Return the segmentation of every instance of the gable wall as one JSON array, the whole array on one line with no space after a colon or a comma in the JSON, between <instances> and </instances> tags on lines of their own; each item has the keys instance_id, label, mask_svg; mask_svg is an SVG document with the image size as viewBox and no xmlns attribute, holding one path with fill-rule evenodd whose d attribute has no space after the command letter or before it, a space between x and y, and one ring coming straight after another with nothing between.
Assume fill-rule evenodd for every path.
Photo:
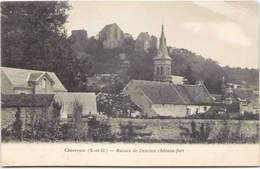
<instances>
[{"instance_id":1,"label":"gable wall","mask_svg":"<svg viewBox=\"0 0 260 169\"><path fill-rule=\"evenodd\" d=\"M14 87L11 82L7 77L5 73L2 71L1 72L1 93L4 94L14 94Z\"/></svg>"},{"instance_id":2,"label":"gable wall","mask_svg":"<svg viewBox=\"0 0 260 169\"><path fill-rule=\"evenodd\" d=\"M189 105L186 107L190 109L190 111L189 115L191 115L197 113L204 113L210 109L212 107L208 105L203 106L205 105ZM204 107L206 107L206 110L204 110Z\"/></svg>"},{"instance_id":3,"label":"gable wall","mask_svg":"<svg viewBox=\"0 0 260 169\"><path fill-rule=\"evenodd\" d=\"M51 83L48 78L45 77L41 78L37 83L35 87L35 93L38 94L48 93L52 93L54 92L53 89L53 85L52 87ZM42 84L44 80L44 78L46 79L46 85L44 89L42 85Z\"/></svg>"},{"instance_id":4,"label":"gable wall","mask_svg":"<svg viewBox=\"0 0 260 169\"><path fill-rule=\"evenodd\" d=\"M153 111L151 102L144 94L139 88L133 85L128 85L125 91L126 94L130 96L131 101L132 101L143 111L144 115L149 117L156 116L156 114L154 110Z\"/></svg>"},{"instance_id":5,"label":"gable wall","mask_svg":"<svg viewBox=\"0 0 260 169\"><path fill-rule=\"evenodd\" d=\"M185 117L186 115L186 109L187 111L186 107L188 106L184 105L180 105L166 104L154 104L153 103L152 108L159 116L163 116L180 117Z\"/></svg>"}]
</instances>

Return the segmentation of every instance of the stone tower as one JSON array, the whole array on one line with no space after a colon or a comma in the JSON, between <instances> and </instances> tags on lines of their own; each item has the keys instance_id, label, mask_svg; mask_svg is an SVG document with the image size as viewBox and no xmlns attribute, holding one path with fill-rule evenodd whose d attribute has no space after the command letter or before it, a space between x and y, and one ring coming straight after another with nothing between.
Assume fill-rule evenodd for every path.
<instances>
[{"instance_id":1,"label":"stone tower","mask_svg":"<svg viewBox=\"0 0 260 169\"><path fill-rule=\"evenodd\" d=\"M172 59L173 58L169 57L167 48L166 39L164 33L164 27L162 24L162 30L159 44L158 55L153 58L154 66L154 80L157 81L163 81L161 82L171 81L171 65Z\"/></svg>"}]
</instances>

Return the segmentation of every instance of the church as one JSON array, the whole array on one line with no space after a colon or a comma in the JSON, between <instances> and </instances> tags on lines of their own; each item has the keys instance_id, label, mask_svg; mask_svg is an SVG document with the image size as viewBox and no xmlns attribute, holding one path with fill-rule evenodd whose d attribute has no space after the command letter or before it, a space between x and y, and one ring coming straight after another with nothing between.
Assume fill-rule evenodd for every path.
<instances>
[{"instance_id":1,"label":"church","mask_svg":"<svg viewBox=\"0 0 260 169\"><path fill-rule=\"evenodd\" d=\"M185 117L193 114L200 113L204 113L208 111L214 103L214 101L207 89L203 83L192 85L183 84L183 77L177 76L173 76L171 73L171 68L172 58L169 56L167 46L165 34L163 24L160 39L158 53L153 59L154 67L153 81L139 80L131 80L125 88L124 87L123 93L129 96L132 101L142 110L141 115L147 117L154 117L158 116L171 117Z\"/></svg>"}]
</instances>

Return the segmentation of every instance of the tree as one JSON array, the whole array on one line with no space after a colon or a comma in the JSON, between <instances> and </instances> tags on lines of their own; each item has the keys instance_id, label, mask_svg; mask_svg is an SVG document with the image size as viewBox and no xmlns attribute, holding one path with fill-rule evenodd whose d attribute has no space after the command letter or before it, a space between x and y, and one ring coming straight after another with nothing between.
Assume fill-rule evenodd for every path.
<instances>
[{"instance_id":1,"label":"tree","mask_svg":"<svg viewBox=\"0 0 260 169\"><path fill-rule=\"evenodd\" d=\"M48 67L54 69L56 61L59 58L67 56L64 44L66 36L64 25L66 21L67 17L66 13L69 8L67 2L59 2L54 1L50 2L5 2L1 3L2 15L2 29L1 33L2 41L2 64L5 66L28 68L36 68L44 70Z\"/></svg>"},{"instance_id":2,"label":"tree","mask_svg":"<svg viewBox=\"0 0 260 169\"><path fill-rule=\"evenodd\" d=\"M102 93L101 91L97 97L97 106L98 112L102 112L109 117L130 117L133 111L138 109L136 105L130 100L129 96L127 96L121 93L119 94L114 94Z\"/></svg>"},{"instance_id":3,"label":"tree","mask_svg":"<svg viewBox=\"0 0 260 169\"><path fill-rule=\"evenodd\" d=\"M73 103L72 121L73 129L74 129L73 134L74 132L74 139L78 141L79 140L80 140L81 129L82 127L81 121L83 108L82 104L77 100L76 99Z\"/></svg>"},{"instance_id":4,"label":"tree","mask_svg":"<svg viewBox=\"0 0 260 169\"><path fill-rule=\"evenodd\" d=\"M91 67L89 61L83 60L82 61L78 59L72 49L70 41L67 39L66 30L64 26L68 17L67 13L70 7L66 1L48 1L34 2L5 2L1 3L2 29L1 33L2 45L2 66L30 69L49 71L55 72L59 78L69 91L73 90L77 90L77 88L82 88L82 82L84 86L85 78L84 76L89 74L89 69L84 69L87 67ZM80 75L80 80L76 79Z\"/></svg>"},{"instance_id":5,"label":"tree","mask_svg":"<svg viewBox=\"0 0 260 169\"><path fill-rule=\"evenodd\" d=\"M13 129L13 134L16 139L21 140L22 138L22 124L21 115L21 111L19 107L18 106L17 111L15 115L15 122L13 123L13 127L12 131Z\"/></svg>"},{"instance_id":6,"label":"tree","mask_svg":"<svg viewBox=\"0 0 260 169\"><path fill-rule=\"evenodd\" d=\"M187 82L185 83L190 84L195 84L196 82L196 80L193 74L195 73L193 72L190 63L187 67L185 74L185 76L184 76L187 80Z\"/></svg>"}]
</instances>

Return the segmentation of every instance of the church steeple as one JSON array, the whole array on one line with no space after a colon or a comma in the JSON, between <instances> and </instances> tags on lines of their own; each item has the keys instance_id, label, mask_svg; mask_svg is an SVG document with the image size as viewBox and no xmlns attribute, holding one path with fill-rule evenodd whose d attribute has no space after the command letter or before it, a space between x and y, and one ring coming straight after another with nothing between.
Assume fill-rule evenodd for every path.
<instances>
[{"instance_id":1,"label":"church steeple","mask_svg":"<svg viewBox=\"0 0 260 169\"><path fill-rule=\"evenodd\" d=\"M169 58L167 46L166 39L164 31L164 25L162 25L162 28L160 40L158 52L157 56L155 56L153 60L154 62L154 80L157 81L171 81L171 62L172 60L170 56Z\"/></svg>"},{"instance_id":2,"label":"church steeple","mask_svg":"<svg viewBox=\"0 0 260 169\"><path fill-rule=\"evenodd\" d=\"M168 56L168 52L167 47L166 40L164 32L164 25L162 25L162 29L161 34L159 46L159 55L164 56Z\"/></svg>"}]
</instances>

